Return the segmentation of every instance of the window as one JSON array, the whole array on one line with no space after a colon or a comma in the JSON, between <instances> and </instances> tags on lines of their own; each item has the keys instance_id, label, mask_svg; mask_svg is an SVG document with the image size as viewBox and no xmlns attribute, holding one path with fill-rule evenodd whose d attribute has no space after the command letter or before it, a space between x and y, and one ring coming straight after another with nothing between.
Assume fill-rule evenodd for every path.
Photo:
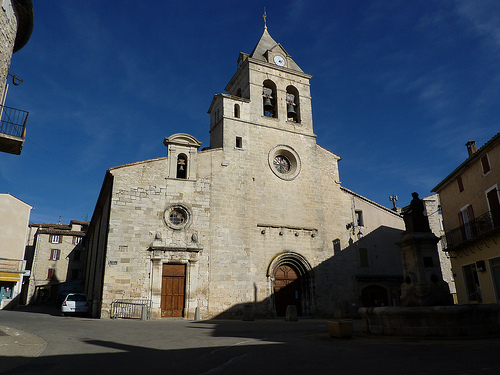
<instances>
[{"instance_id":1,"label":"window","mask_svg":"<svg viewBox=\"0 0 500 375\"><path fill-rule=\"evenodd\" d=\"M464 190L464 188L462 178L460 175L458 178L457 176L457 183L459 188L459 192L465 191Z\"/></svg>"},{"instance_id":2,"label":"window","mask_svg":"<svg viewBox=\"0 0 500 375\"><path fill-rule=\"evenodd\" d=\"M368 252L367 248L359 248L360 262L360 267L369 267Z\"/></svg>"},{"instance_id":3,"label":"window","mask_svg":"<svg viewBox=\"0 0 500 375\"><path fill-rule=\"evenodd\" d=\"M187 159L186 155L182 154L181 153L178 157L177 162L177 173L176 177L182 179L186 179L187 173Z\"/></svg>"},{"instance_id":4,"label":"window","mask_svg":"<svg viewBox=\"0 0 500 375\"><path fill-rule=\"evenodd\" d=\"M62 243L62 236L58 235L50 235L49 238L49 242L54 243Z\"/></svg>"},{"instance_id":5,"label":"window","mask_svg":"<svg viewBox=\"0 0 500 375\"><path fill-rule=\"evenodd\" d=\"M482 302L479 281L476 266L475 264L471 264L463 267L464 280L467 294L467 298L469 302Z\"/></svg>"},{"instance_id":6,"label":"window","mask_svg":"<svg viewBox=\"0 0 500 375\"><path fill-rule=\"evenodd\" d=\"M362 210L355 210L355 222L356 226L360 227L364 226L363 214Z\"/></svg>"},{"instance_id":7,"label":"window","mask_svg":"<svg viewBox=\"0 0 500 375\"><path fill-rule=\"evenodd\" d=\"M276 170L280 173L289 173L291 164L287 157L283 155L276 155L273 161L273 164Z\"/></svg>"},{"instance_id":8,"label":"window","mask_svg":"<svg viewBox=\"0 0 500 375\"><path fill-rule=\"evenodd\" d=\"M170 213L169 218L170 222L174 225L178 226L183 224L186 220L186 216L184 212L183 211L178 209L175 209Z\"/></svg>"},{"instance_id":9,"label":"window","mask_svg":"<svg viewBox=\"0 0 500 375\"><path fill-rule=\"evenodd\" d=\"M468 239L475 235L474 218L474 213L472 205L468 205L461 209L458 215L459 219L460 226L462 231L462 236L464 240Z\"/></svg>"},{"instance_id":10,"label":"window","mask_svg":"<svg viewBox=\"0 0 500 375\"><path fill-rule=\"evenodd\" d=\"M294 179L299 175L301 168L301 162L299 156L296 151L292 148L288 146L284 145L278 145L270 150L268 157L269 166L275 175L280 178L284 180L290 181Z\"/></svg>"},{"instance_id":11,"label":"window","mask_svg":"<svg viewBox=\"0 0 500 375\"><path fill-rule=\"evenodd\" d=\"M55 275L55 269L50 268L49 270L48 268L47 280L50 280L54 279Z\"/></svg>"},{"instance_id":12,"label":"window","mask_svg":"<svg viewBox=\"0 0 500 375\"><path fill-rule=\"evenodd\" d=\"M235 104L234 107L234 117L236 118L240 118L240 108L239 104Z\"/></svg>"},{"instance_id":13,"label":"window","mask_svg":"<svg viewBox=\"0 0 500 375\"><path fill-rule=\"evenodd\" d=\"M82 237L76 236L74 236L73 239L73 244L77 245L81 243L82 241Z\"/></svg>"},{"instance_id":14,"label":"window","mask_svg":"<svg viewBox=\"0 0 500 375\"><path fill-rule=\"evenodd\" d=\"M182 205L177 205L177 204L169 207L165 210L164 215L164 220L167 226L173 229L182 229L190 225L191 217L190 213L188 209Z\"/></svg>"},{"instance_id":15,"label":"window","mask_svg":"<svg viewBox=\"0 0 500 375\"><path fill-rule=\"evenodd\" d=\"M60 250L58 249L51 249L50 258L50 260L59 260L60 256Z\"/></svg>"},{"instance_id":16,"label":"window","mask_svg":"<svg viewBox=\"0 0 500 375\"><path fill-rule=\"evenodd\" d=\"M242 146L242 137L236 137L236 143L235 147L238 148L240 148L241 150Z\"/></svg>"},{"instance_id":17,"label":"window","mask_svg":"<svg viewBox=\"0 0 500 375\"><path fill-rule=\"evenodd\" d=\"M341 246L340 239L336 239L334 240L333 241L333 247L334 255L335 255L339 254L341 250Z\"/></svg>"},{"instance_id":18,"label":"window","mask_svg":"<svg viewBox=\"0 0 500 375\"><path fill-rule=\"evenodd\" d=\"M481 162L483 173L483 175L486 175L489 171L490 173L491 169L488 158L487 154L482 157L481 158Z\"/></svg>"}]
</instances>

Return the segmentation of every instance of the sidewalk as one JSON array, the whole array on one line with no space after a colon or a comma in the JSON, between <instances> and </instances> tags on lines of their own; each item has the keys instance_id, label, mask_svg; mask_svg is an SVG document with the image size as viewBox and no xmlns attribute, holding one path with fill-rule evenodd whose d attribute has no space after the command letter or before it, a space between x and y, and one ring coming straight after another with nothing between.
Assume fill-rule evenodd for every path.
<instances>
[{"instance_id":1,"label":"sidewalk","mask_svg":"<svg viewBox=\"0 0 500 375\"><path fill-rule=\"evenodd\" d=\"M0 326L0 357L5 357L0 360L0 373L21 365L31 359L30 358L39 356L46 348L47 344L44 340L37 336L20 330L2 326Z\"/></svg>"}]
</instances>

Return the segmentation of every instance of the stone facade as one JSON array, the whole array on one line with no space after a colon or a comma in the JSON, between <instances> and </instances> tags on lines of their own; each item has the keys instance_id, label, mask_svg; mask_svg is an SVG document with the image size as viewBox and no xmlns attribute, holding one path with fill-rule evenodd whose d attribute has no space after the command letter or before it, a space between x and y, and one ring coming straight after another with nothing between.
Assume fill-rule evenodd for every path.
<instances>
[{"instance_id":1,"label":"stone facade","mask_svg":"<svg viewBox=\"0 0 500 375\"><path fill-rule=\"evenodd\" d=\"M433 234L441 240L436 244L438 252L442 275L444 281L448 284L450 292L453 296L455 303L457 303L456 290L451 264L450 255L444 251L445 246L445 242L443 239L445 233L443 222L440 202L438 194L432 194L422 199L424 202L426 214L428 219L430 228Z\"/></svg>"},{"instance_id":2,"label":"stone facade","mask_svg":"<svg viewBox=\"0 0 500 375\"><path fill-rule=\"evenodd\" d=\"M26 203L9 194L2 193L0 196L0 297L0 309L7 308L13 308L18 305L24 277L26 262L24 259L24 251L27 239L27 231L30 214L32 207Z\"/></svg>"},{"instance_id":3,"label":"stone facade","mask_svg":"<svg viewBox=\"0 0 500 375\"><path fill-rule=\"evenodd\" d=\"M448 253L450 258L456 285L457 298L459 303L498 303L500 299L500 194L499 190L500 180L500 133L498 133L478 150L474 141L467 142L468 158L436 186L433 191L439 194L441 203L445 233L446 245L444 250Z\"/></svg>"},{"instance_id":4,"label":"stone facade","mask_svg":"<svg viewBox=\"0 0 500 375\"><path fill-rule=\"evenodd\" d=\"M86 257L84 236L88 226L87 222L76 221L72 220L69 225L48 223L40 224L29 223L29 239L26 248L27 269L31 272L24 293L24 302L31 303L56 303L61 293L73 291L81 292Z\"/></svg>"},{"instance_id":5,"label":"stone facade","mask_svg":"<svg viewBox=\"0 0 500 375\"><path fill-rule=\"evenodd\" d=\"M242 316L250 304L254 316L284 316L287 305L295 305L301 316L352 316L360 305L398 305L399 286L402 282L402 269L399 251L395 244L405 224L398 214L341 186L338 165L340 157L318 145L313 129L309 80L311 76L303 72L280 45L273 40L266 29L252 54L240 53L237 71L226 87L227 94L215 95L210 106L210 148L199 150L201 143L190 135L179 133L164 139L168 156L112 168L107 172L88 232L88 254L85 291L93 302L93 316L108 317L113 314L112 305L117 300L150 301L152 317L181 316L192 319L198 311L202 318Z\"/></svg>"},{"instance_id":6,"label":"stone facade","mask_svg":"<svg viewBox=\"0 0 500 375\"><path fill-rule=\"evenodd\" d=\"M34 12L33 5L31 0L2 0L0 3L0 117L2 121L0 123L0 152L5 152L20 155L24 141L25 133L25 123L27 112L21 111L17 109L5 107L5 100L7 95L8 87L7 81L12 54L21 49L28 41L31 35L33 29L34 19ZM18 85L22 80L12 74L14 85Z\"/></svg>"}]
</instances>

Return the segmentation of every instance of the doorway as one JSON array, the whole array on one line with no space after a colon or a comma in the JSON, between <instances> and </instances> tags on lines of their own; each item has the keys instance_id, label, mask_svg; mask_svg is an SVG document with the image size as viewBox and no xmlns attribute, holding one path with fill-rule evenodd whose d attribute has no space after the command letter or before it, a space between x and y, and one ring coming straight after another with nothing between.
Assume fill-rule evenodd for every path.
<instances>
[{"instance_id":1,"label":"doorway","mask_svg":"<svg viewBox=\"0 0 500 375\"><path fill-rule=\"evenodd\" d=\"M161 305L161 317L182 317L184 308L185 298L185 282L186 266L183 264L163 264L162 271Z\"/></svg>"},{"instance_id":2,"label":"doorway","mask_svg":"<svg viewBox=\"0 0 500 375\"><path fill-rule=\"evenodd\" d=\"M287 307L289 305L295 305L297 309L297 314L301 316L301 285L300 278L297 271L289 265L281 265L276 269L274 277L274 288L276 308L276 312L277 316L285 316Z\"/></svg>"}]
</instances>

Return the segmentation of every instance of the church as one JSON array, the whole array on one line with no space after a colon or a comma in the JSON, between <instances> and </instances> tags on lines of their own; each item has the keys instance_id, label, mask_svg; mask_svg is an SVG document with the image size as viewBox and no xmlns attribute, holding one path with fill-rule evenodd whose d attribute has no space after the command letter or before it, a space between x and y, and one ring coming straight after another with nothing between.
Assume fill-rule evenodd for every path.
<instances>
[{"instance_id":1,"label":"church","mask_svg":"<svg viewBox=\"0 0 500 375\"><path fill-rule=\"evenodd\" d=\"M398 213L341 186L338 166L339 156L317 144L314 132L310 90L311 74L304 73L283 47L273 39L266 28L252 53L239 53L236 72L222 93L214 96L208 110L210 117L210 146L203 148L194 136L178 132L163 139L168 156L112 167L107 171L87 234L87 260L84 290L92 304L92 316L105 318L116 316L113 309L119 301L147 305L152 318L179 317L188 318L241 318L248 309L254 317L284 317L288 306L295 306L298 316L317 317L346 317L355 315L360 306L398 306L403 273L399 249L395 244L404 228L403 220Z\"/></svg>"}]
</instances>

